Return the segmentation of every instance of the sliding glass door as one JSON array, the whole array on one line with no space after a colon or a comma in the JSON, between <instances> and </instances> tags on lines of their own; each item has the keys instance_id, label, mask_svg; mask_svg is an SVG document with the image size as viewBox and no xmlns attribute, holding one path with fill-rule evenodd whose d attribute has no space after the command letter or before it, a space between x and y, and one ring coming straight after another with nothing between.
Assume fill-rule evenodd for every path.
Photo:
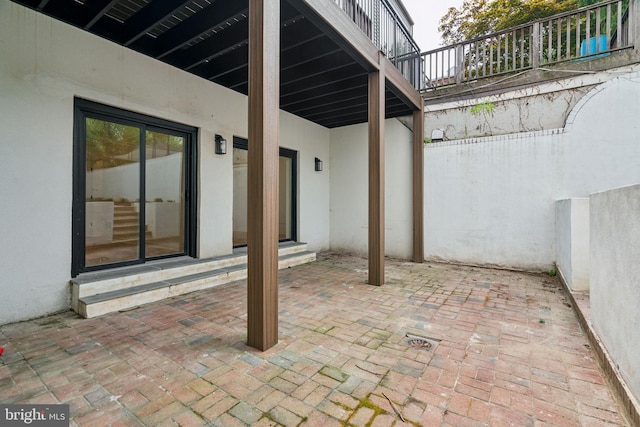
<instances>
[{"instance_id":1,"label":"sliding glass door","mask_svg":"<svg viewBox=\"0 0 640 427\"><path fill-rule=\"evenodd\" d=\"M76 100L74 195L74 228L73 273L142 262L161 257L194 254L194 227L195 222L193 201L194 179L195 129L81 100Z\"/></svg>"}]
</instances>

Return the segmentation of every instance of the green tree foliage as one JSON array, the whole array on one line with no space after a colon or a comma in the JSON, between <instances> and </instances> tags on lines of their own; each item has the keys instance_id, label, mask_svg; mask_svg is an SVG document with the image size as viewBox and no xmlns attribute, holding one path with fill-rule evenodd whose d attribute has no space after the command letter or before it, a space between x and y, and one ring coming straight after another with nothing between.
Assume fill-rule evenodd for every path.
<instances>
[{"instance_id":1,"label":"green tree foliage","mask_svg":"<svg viewBox=\"0 0 640 427\"><path fill-rule=\"evenodd\" d=\"M139 128L96 119L88 118L86 122L87 169L112 167L128 163L127 155L129 155L139 148L140 133Z\"/></svg>"},{"instance_id":2,"label":"green tree foliage","mask_svg":"<svg viewBox=\"0 0 640 427\"><path fill-rule=\"evenodd\" d=\"M86 149L87 169L106 168L118 166L139 161L140 140L142 135L139 127L126 125L87 117L86 124ZM146 147L145 156L149 159L182 152L184 143L183 137L156 131L147 131L144 135Z\"/></svg>"},{"instance_id":3,"label":"green tree foliage","mask_svg":"<svg viewBox=\"0 0 640 427\"><path fill-rule=\"evenodd\" d=\"M581 6L598 2L603 0L464 0L460 9L450 8L440 20L440 24L438 28L442 35L442 39L445 44L454 44L464 40L468 40L512 27L567 11L573 10Z\"/></svg>"}]
</instances>

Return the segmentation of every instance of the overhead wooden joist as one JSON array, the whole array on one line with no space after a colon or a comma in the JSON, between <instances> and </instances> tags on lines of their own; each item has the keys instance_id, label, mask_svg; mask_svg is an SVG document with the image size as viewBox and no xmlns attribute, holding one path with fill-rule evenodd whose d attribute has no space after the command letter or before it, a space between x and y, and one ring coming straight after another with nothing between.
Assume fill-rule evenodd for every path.
<instances>
[{"instance_id":1,"label":"overhead wooden joist","mask_svg":"<svg viewBox=\"0 0 640 427\"><path fill-rule=\"evenodd\" d=\"M11 0L173 66L241 93L248 94L248 48L249 0L157 0L88 0ZM326 127L334 127L366 122L367 73L379 68L378 50L351 19L335 2L327 0L282 0L279 20L281 64L281 109ZM415 92L410 93L410 86L396 69L386 64L386 117L407 116L416 108Z\"/></svg>"}]
</instances>

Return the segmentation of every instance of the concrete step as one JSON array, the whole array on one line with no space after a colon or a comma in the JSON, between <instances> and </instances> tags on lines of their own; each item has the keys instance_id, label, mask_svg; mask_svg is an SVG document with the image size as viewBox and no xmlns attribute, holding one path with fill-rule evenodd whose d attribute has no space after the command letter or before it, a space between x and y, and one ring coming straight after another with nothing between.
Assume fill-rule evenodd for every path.
<instances>
[{"instance_id":1,"label":"concrete step","mask_svg":"<svg viewBox=\"0 0 640 427\"><path fill-rule=\"evenodd\" d=\"M113 229L114 235L118 232L124 233L133 232L137 233L140 226L136 223L130 224L120 224L116 225L114 221Z\"/></svg>"},{"instance_id":2,"label":"concrete step","mask_svg":"<svg viewBox=\"0 0 640 427\"><path fill-rule=\"evenodd\" d=\"M136 215L127 215L125 216L114 216L113 221L114 225L138 225L138 216Z\"/></svg>"},{"instance_id":3,"label":"concrete step","mask_svg":"<svg viewBox=\"0 0 640 427\"><path fill-rule=\"evenodd\" d=\"M304 264L310 262L316 261L316 253L311 251L297 251L295 252L279 256L279 268L281 269L288 268Z\"/></svg>"},{"instance_id":4,"label":"concrete step","mask_svg":"<svg viewBox=\"0 0 640 427\"><path fill-rule=\"evenodd\" d=\"M88 318L141 305L170 297L216 286L221 284L243 279L247 277L247 261L246 250L239 249L231 255L203 260L196 260L186 257L177 258L156 262L151 265L144 265L128 267L95 273L84 274L72 280L72 308L82 316ZM291 267L316 260L315 252L306 251L306 244L295 243L291 244L281 244L279 260L279 269Z\"/></svg>"},{"instance_id":5,"label":"concrete step","mask_svg":"<svg viewBox=\"0 0 640 427\"><path fill-rule=\"evenodd\" d=\"M247 262L247 256L242 254L238 255L234 253L229 255L203 259L196 259L188 257L171 258L147 263L143 265L137 265L106 270L93 273L84 273L71 280L72 288L72 304L80 298L101 293L109 292L154 282L165 281L178 277L229 267Z\"/></svg>"},{"instance_id":6,"label":"concrete step","mask_svg":"<svg viewBox=\"0 0 640 427\"><path fill-rule=\"evenodd\" d=\"M137 241L139 236L137 229L133 230L124 230L118 229L114 226L112 239L113 243L117 243ZM146 230L145 232L145 236L148 240L153 237L151 231Z\"/></svg>"},{"instance_id":7,"label":"concrete step","mask_svg":"<svg viewBox=\"0 0 640 427\"><path fill-rule=\"evenodd\" d=\"M281 256L299 252L303 252L307 251L307 243L289 241L291 242L281 242L279 245L279 250L278 254ZM235 254L242 254L247 255L247 247L241 247L239 248L235 248L234 251Z\"/></svg>"}]
</instances>

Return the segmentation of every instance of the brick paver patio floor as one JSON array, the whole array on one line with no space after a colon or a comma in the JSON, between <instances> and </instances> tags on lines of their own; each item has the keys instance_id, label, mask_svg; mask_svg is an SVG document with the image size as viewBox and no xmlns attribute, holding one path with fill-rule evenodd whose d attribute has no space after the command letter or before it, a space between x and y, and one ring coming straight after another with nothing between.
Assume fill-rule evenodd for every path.
<instances>
[{"instance_id":1,"label":"brick paver patio floor","mask_svg":"<svg viewBox=\"0 0 640 427\"><path fill-rule=\"evenodd\" d=\"M579 426L627 425L556 277L431 263L417 264L387 259L385 287L366 286L366 259L339 253L321 253L317 262L280 271L280 343L265 353L246 347L246 281L242 281L86 321L71 312L0 327L0 345L6 349L0 360L0 403L69 403L73 426L200 426L335 426Z\"/></svg>"}]
</instances>

